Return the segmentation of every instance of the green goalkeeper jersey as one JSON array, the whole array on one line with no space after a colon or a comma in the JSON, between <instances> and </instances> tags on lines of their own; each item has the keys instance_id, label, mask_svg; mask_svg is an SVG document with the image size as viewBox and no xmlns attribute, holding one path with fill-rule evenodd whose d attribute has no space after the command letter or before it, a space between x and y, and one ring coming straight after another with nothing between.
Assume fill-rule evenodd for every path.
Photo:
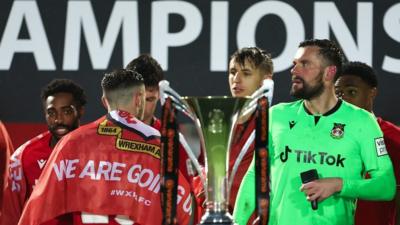
<instances>
[{"instance_id":1,"label":"green goalkeeper jersey","mask_svg":"<svg viewBox=\"0 0 400 225\"><path fill-rule=\"evenodd\" d=\"M382 134L374 116L366 111L340 100L336 106L326 114L319 116L311 115L304 106L304 100L294 102L278 104L270 109L269 136L269 155L271 183L269 225L349 225L354 224L355 200L359 198L373 200L390 200L395 195L395 181L392 165L387 153ZM341 191L318 203L318 210L313 210L304 193L300 191L301 183L300 173L311 169L316 169L320 178L337 177L343 179L343 186ZM234 219L240 225L245 225L248 219L255 209L255 182L254 159L243 181L235 204ZM367 171L371 175L371 179L362 179Z\"/></svg>"}]
</instances>

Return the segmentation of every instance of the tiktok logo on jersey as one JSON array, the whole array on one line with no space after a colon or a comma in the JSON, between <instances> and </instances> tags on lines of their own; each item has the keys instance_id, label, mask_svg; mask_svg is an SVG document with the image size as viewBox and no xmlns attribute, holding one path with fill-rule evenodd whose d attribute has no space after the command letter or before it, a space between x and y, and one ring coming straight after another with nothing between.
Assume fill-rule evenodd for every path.
<instances>
[{"instance_id":1,"label":"tiktok logo on jersey","mask_svg":"<svg viewBox=\"0 0 400 225\"><path fill-rule=\"evenodd\" d=\"M328 154L328 152L315 152L308 150L294 150L289 148L289 146L285 146L285 151L281 152L280 155L280 160L284 163L290 158L291 158L295 159L297 163L317 164L333 166L340 167L344 167L344 162L346 158L344 158L341 154L333 155Z\"/></svg>"},{"instance_id":2,"label":"tiktok logo on jersey","mask_svg":"<svg viewBox=\"0 0 400 225\"><path fill-rule=\"evenodd\" d=\"M282 162L286 162L288 159L289 153L293 152L292 151L287 145L285 148L285 151L280 154L280 158Z\"/></svg>"}]
</instances>

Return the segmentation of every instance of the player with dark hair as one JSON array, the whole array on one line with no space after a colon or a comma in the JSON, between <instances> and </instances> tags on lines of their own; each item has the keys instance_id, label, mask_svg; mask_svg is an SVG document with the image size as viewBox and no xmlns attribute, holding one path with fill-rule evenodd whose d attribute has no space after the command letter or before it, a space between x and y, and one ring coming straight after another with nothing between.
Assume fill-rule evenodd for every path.
<instances>
[{"instance_id":1,"label":"player with dark hair","mask_svg":"<svg viewBox=\"0 0 400 225\"><path fill-rule=\"evenodd\" d=\"M4 193L2 224L12 225L17 224L22 212L25 203L31 194L48 159L58 141L65 135L79 127L80 119L84 112L84 106L86 103L86 97L82 88L71 80L63 79L55 79L43 88L41 95L44 112L49 131L40 134L19 147L10 158L9 169L8 183L5 188Z\"/></svg>"},{"instance_id":2,"label":"player with dark hair","mask_svg":"<svg viewBox=\"0 0 400 225\"><path fill-rule=\"evenodd\" d=\"M390 200L394 197L395 189L395 181L392 164L387 153L382 133L373 115L336 97L334 83L336 74L341 72L343 54L339 47L333 42L328 40L308 40L300 44L293 61L293 66L291 70L291 95L301 100L295 102L278 104L270 108L269 117L269 130L268 151L270 170L270 182L269 225L315 224L336 225L354 225L355 202L357 198L370 200ZM255 170L253 162L241 185L235 208L234 217L239 225L246 224L249 217L255 207ZM371 175L371 179L364 179L362 175L367 172ZM316 172L310 176L302 176L299 174L312 174L308 171Z\"/></svg>"},{"instance_id":3,"label":"player with dark hair","mask_svg":"<svg viewBox=\"0 0 400 225\"><path fill-rule=\"evenodd\" d=\"M160 65L154 58L147 54L143 54L138 57L132 60L125 68L136 71L142 75L144 79L145 88L146 92L146 105L144 113L144 117L143 122L147 124L160 131L161 129L161 120L154 116L157 104L160 98L159 94L159 87L158 83L165 78L162 69ZM190 181L191 181L195 172L185 151L184 147L181 145L178 147L180 148L179 163L179 168L185 177ZM195 155L199 158L200 154ZM183 139L182 135L179 139Z\"/></svg>"},{"instance_id":4,"label":"player with dark hair","mask_svg":"<svg viewBox=\"0 0 400 225\"><path fill-rule=\"evenodd\" d=\"M47 86L43 88L41 95L43 107L45 108L46 119L50 133L52 134L51 139L51 146L54 147L58 140L63 136L69 132L75 129L79 126L79 118L83 115L84 111L84 106L87 101L83 89L71 80L65 79L56 79L51 81ZM61 108L57 112L57 108L52 105L52 102L56 102L56 99L68 99L67 103L71 103L69 105L63 104ZM76 111L76 115L74 114Z\"/></svg>"},{"instance_id":5,"label":"player with dark hair","mask_svg":"<svg viewBox=\"0 0 400 225\"><path fill-rule=\"evenodd\" d=\"M362 225L366 224L370 225L395 225L400 221L399 214L400 207L399 206L400 198L399 193L400 171L400 128L397 126L389 122L384 120L380 117L376 117L377 121L383 133L388 153L392 161L397 182L397 191L395 200L389 201L370 201L358 200L355 217L355 225ZM373 68L362 62L350 62L345 64L341 74L337 74L335 83L336 95L344 100L368 111L372 113L373 111L373 103L378 91L378 82L376 74ZM370 178L369 173L365 177Z\"/></svg>"},{"instance_id":6,"label":"player with dark hair","mask_svg":"<svg viewBox=\"0 0 400 225\"><path fill-rule=\"evenodd\" d=\"M370 112L372 112L373 106L373 102L377 94L378 82L375 72L371 67L364 63L360 62L350 62L345 64L341 74L337 74L335 78L336 81L335 86L337 96L353 104Z\"/></svg>"},{"instance_id":7,"label":"player with dark hair","mask_svg":"<svg viewBox=\"0 0 400 225\"><path fill-rule=\"evenodd\" d=\"M159 88L158 83L164 79L163 71L160 65L154 58L147 54L143 54L131 61L126 67L126 69L137 71L139 73L143 75L146 92L146 104L143 122L156 128L156 129L160 126L159 121L154 115L159 97Z\"/></svg>"},{"instance_id":8,"label":"player with dark hair","mask_svg":"<svg viewBox=\"0 0 400 225\"><path fill-rule=\"evenodd\" d=\"M48 97L62 92L69 93L73 96L74 103L80 108L81 108L85 105L87 101L83 89L71 80L67 79L57 79L53 80L46 86L42 89L41 96L43 103L44 104L47 100Z\"/></svg>"},{"instance_id":9,"label":"player with dark hair","mask_svg":"<svg viewBox=\"0 0 400 225\"><path fill-rule=\"evenodd\" d=\"M232 96L237 97L251 96L257 89L261 87L263 80L268 79L272 79L273 73L273 63L270 54L263 50L257 47L246 47L238 50L231 55L229 65L229 83Z\"/></svg>"},{"instance_id":10,"label":"player with dark hair","mask_svg":"<svg viewBox=\"0 0 400 225\"><path fill-rule=\"evenodd\" d=\"M143 75L145 87L146 97L146 106L145 106L143 122L147 124L160 131L161 131L161 120L156 117L155 114L157 104L160 98L159 86L159 82L164 79L163 71L159 63L153 57L148 54L143 54L135 58L126 66L126 70L127 69L133 70ZM188 181L192 184L193 179L196 172L192 165L191 161L188 156L182 144L182 140L183 141L187 142L181 134L180 138L179 153L179 170ZM202 156L200 152L194 155L199 159L200 162L203 162ZM199 220L196 217L195 220Z\"/></svg>"},{"instance_id":11,"label":"player with dark hair","mask_svg":"<svg viewBox=\"0 0 400 225\"><path fill-rule=\"evenodd\" d=\"M160 132L142 122L145 105L145 89L142 75L132 70L119 69L104 75L101 84L103 92L102 101L108 112L106 115L90 123L67 135L59 142L50 158L36 187L26 205L20 221L20 225L38 225L52 219L62 223L77 225L94 224L107 224L111 225L124 224L162 224L162 218L160 187ZM177 223L182 224L188 224L190 219L191 201L190 186L183 176L179 173L177 212Z\"/></svg>"},{"instance_id":12,"label":"player with dark hair","mask_svg":"<svg viewBox=\"0 0 400 225\"><path fill-rule=\"evenodd\" d=\"M143 75L146 92L146 104L143 122L159 130L161 126L160 121L154 115L159 98L159 88L158 83L165 78L162 69L160 65L154 58L147 54L143 54L131 61L126 67L126 69L137 71L139 73Z\"/></svg>"}]
</instances>

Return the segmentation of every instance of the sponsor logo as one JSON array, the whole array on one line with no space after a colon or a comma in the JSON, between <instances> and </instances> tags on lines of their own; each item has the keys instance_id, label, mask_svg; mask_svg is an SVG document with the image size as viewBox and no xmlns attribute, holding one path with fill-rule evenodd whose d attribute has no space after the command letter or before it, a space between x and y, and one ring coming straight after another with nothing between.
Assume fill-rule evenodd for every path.
<instances>
[{"instance_id":1,"label":"sponsor logo","mask_svg":"<svg viewBox=\"0 0 400 225\"><path fill-rule=\"evenodd\" d=\"M379 156L383 156L388 154L384 140L384 138L382 137L378 138L376 138L375 141L375 145L378 157Z\"/></svg>"},{"instance_id":2,"label":"sponsor logo","mask_svg":"<svg viewBox=\"0 0 400 225\"><path fill-rule=\"evenodd\" d=\"M120 127L114 126L107 126L107 120L103 120L105 121L101 122L97 130L98 134L102 135L117 136L117 135L119 136L122 130Z\"/></svg>"},{"instance_id":3,"label":"sponsor logo","mask_svg":"<svg viewBox=\"0 0 400 225\"><path fill-rule=\"evenodd\" d=\"M119 134L121 132L121 128L117 127L109 126L99 126L98 130L98 134L105 135L115 136Z\"/></svg>"},{"instance_id":4,"label":"sponsor logo","mask_svg":"<svg viewBox=\"0 0 400 225\"><path fill-rule=\"evenodd\" d=\"M44 167L47 160L43 159L39 159L41 160L37 160L38 165L40 169L44 169L42 168Z\"/></svg>"},{"instance_id":5,"label":"sponsor logo","mask_svg":"<svg viewBox=\"0 0 400 225\"><path fill-rule=\"evenodd\" d=\"M291 129L295 126L297 122L293 121L289 121L289 128Z\"/></svg>"},{"instance_id":6,"label":"sponsor logo","mask_svg":"<svg viewBox=\"0 0 400 225\"><path fill-rule=\"evenodd\" d=\"M126 151L130 151L144 153L149 154L156 158L160 159L160 147L156 145L135 141L118 138L116 142L116 148L122 150Z\"/></svg>"},{"instance_id":7,"label":"sponsor logo","mask_svg":"<svg viewBox=\"0 0 400 225\"><path fill-rule=\"evenodd\" d=\"M124 139L121 138L122 134L122 130L120 127L114 126L107 126L107 120L103 120L105 121L101 122L97 130L98 134L103 135L115 136L117 137L116 144L116 148L120 150L137 152L149 154L154 157L160 159L160 147L157 145L150 144L142 142Z\"/></svg>"},{"instance_id":8,"label":"sponsor logo","mask_svg":"<svg viewBox=\"0 0 400 225\"><path fill-rule=\"evenodd\" d=\"M280 153L280 158L283 163L285 163L289 158L290 157L295 159L297 163L317 164L326 165L340 167L344 167L344 162L346 158L344 158L341 154L333 155L332 155L327 152L315 152L308 150L293 150L286 146L285 151Z\"/></svg>"},{"instance_id":9,"label":"sponsor logo","mask_svg":"<svg viewBox=\"0 0 400 225\"><path fill-rule=\"evenodd\" d=\"M289 153L293 152L292 151L287 145L285 148L285 151L280 154L280 158L282 162L286 162L288 159Z\"/></svg>"},{"instance_id":10,"label":"sponsor logo","mask_svg":"<svg viewBox=\"0 0 400 225\"><path fill-rule=\"evenodd\" d=\"M342 138L344 134L344 130L345 124L338 123L334 123L334 125L332 129L330 134L332 138L336 139L340 139Z\"/></svg>"}]
</instances>

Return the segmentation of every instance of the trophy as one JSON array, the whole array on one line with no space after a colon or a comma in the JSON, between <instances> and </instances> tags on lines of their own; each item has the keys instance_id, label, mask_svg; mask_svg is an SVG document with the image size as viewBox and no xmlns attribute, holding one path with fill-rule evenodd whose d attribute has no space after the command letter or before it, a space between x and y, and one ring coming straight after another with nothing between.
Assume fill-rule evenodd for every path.
<instances>
[{"instance_id":1,"label":"trophy","mask_svg":"<svg viewBox=\"0 0 400 225\"><path fill-rule=\"evenodd\" d=\"M206 213L202 216L200 224L205 225L213 224L228 225L233 225L234 223L228 209L228 203L229 189L238 165L245 152L240 154L231 173L229 181L227 175L230 144L237 121L244 118L249 118L256 110L260 98L270 94L272 90L270 83L257 90L252 96L240 98L221 96L195 97L182 97L170 87L168 81L160 81L160 99L163 106L162 126L162 149L164 149L162 156L163 172L162 190L164 194L163 201L165 203L172 198L172 201L163 206L164 210L164 224L174 224L175 221L174 216L175 211L173 203L175 199L172 193L176 193L176 186L170 185L176 183L177 163L176 157L179 133L177 131L177 124L174 119L177 110L183 113L192 119L198 132L200 138L201 146L204 151L205 161L205 172L206 176L200 176L203 184L206 196ZM180 143L183 144L187 153L198 173L202 175L201 167L194 154L185 141L181 140ZM257 135L253 135L248 142L253 142ZM267 105L264 111L267 111L268 107ZM263 129L268 130L264 125Z\"/></svg>"}]
</instances>

